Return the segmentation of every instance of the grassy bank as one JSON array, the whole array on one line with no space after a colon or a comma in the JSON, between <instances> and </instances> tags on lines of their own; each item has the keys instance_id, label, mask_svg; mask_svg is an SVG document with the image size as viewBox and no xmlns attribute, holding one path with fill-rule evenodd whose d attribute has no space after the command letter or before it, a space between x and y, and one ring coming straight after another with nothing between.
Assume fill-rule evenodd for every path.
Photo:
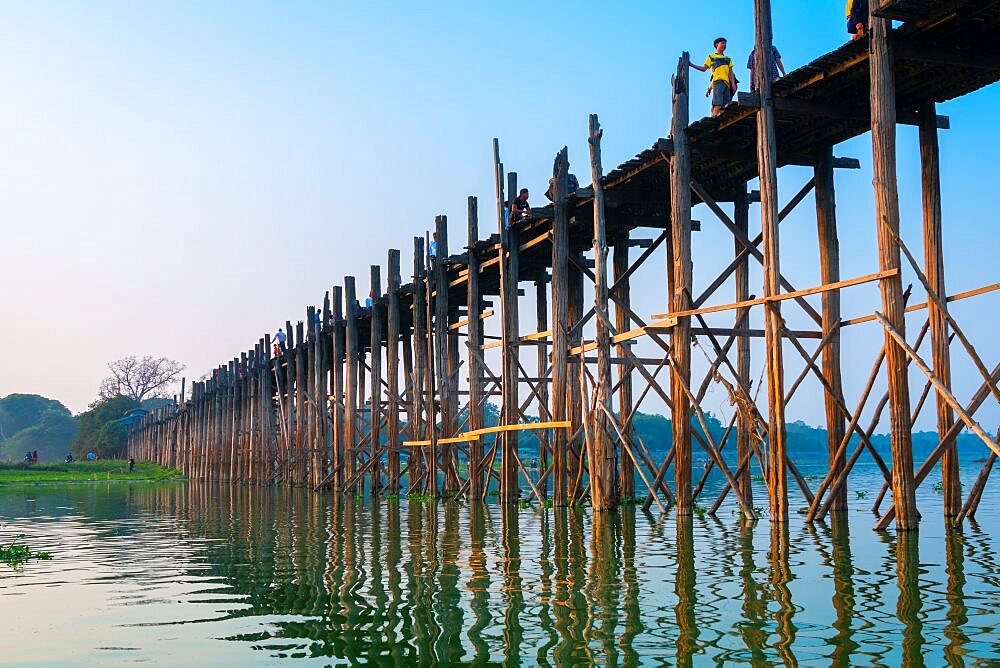
<instances>
[{"instance_id":1,"label":"grassy bank","mask_svg":"<svg viewBox=\"0 0 1000 668\"><path fill-rule=\"evenodd\" d=\"M133 473L128 473L128 462L124 460L103 460L62 463L29 465L24 463L0 463L0 485L103 481L118 480L156 481L183 479L183 474L177 469L164 467L151 463L137 461Z\"/></svg>"}]
</instances>

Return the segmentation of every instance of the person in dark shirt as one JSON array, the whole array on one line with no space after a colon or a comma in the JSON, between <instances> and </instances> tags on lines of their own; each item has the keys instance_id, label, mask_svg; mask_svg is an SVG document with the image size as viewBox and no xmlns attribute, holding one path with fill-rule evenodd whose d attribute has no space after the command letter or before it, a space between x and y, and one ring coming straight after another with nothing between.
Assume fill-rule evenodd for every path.
<instances>
[{"instance_id":1,"label":"person in dark shirt","mask_svg":"<svg viewBox=\"0 0 1000 668\"><path fill-rule=\"evenodd\" d=\"M513 224L531 216L531 208L528 202L529 192L527 188L522 188L519 192L518 197L511 203L510 223Z\"/></svg>"},{"instance_id":2,"label":"person in dark shirt","mask_svg":"<svg viewBox=\"0 0 1000 668\"><path fill-rule=\"evenodd\" d=\"M131 473L134 471L135 463L135 459L131 457L130 457L128 461L128 472Z\"/></svg>"},{"instance_id":3,"label":"person in dark shirt","mask_svg":"<svg viewBox=\"0 0 1000 668\"><path fill-rule=\"evenodd\" d=\"M772 57L770 60L770 76L772 82L776 81L780 76L785 76L785 69L781 60L781 56L776 47L772 46ZM752 92L757 90L755 74L755 49L750 52L747 63L747 67L750 71L750 87Z\"/></svg>"}]
</instances>

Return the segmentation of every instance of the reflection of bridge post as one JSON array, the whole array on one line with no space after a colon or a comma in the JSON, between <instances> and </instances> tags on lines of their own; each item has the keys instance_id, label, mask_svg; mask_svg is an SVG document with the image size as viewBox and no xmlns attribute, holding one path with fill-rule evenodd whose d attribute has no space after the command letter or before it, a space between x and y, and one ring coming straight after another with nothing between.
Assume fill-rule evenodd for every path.
<instances>
[{"instance_id":1,"label":"reflection of bridge post","mask_svg":"<svg viewBox=\"0 0 1000 668\"><path fill-rule=\"evenodd\" d=\"M458 519L459 505L453 502L444 504L444 526L438 542L441 563L438 576L439 588L437 599L439 612L437 619L441 629L441 633L436 644L435 658L445 664L454 664L461 661L464 653L460 638L461 631L464 626L464 618L458 586L460 571L458 560L461 542Z\"/></svg>"},{"instance_id":2,"label":"reflection of bridge post","mask_svg":"<svg viewBox=\"0 0 1000 668\"><path fill-rule=\"evenodd\" d=\"M832 655L833 665L849 665L852 654L859 646L853 639L853 624L855 608L854 575L853 557L851 551L848 516L844 513L834 513L830 518L834 593L833 602L836 614L836 620L833 625L837 632L834 641L835 648Z\"/></svg>"},{"instance_id":3,"label":"reflection of bridge post","mask_svg":"<svg viewBox=\"0 0 1000 668\"><path fill-rule=\"evenodd\" d=\"M774 599L778 605L776 616L777 652L785 665L796 665L796 660L792 649L795 639L796 628L793 622L794 610L789 587L792 577L789 561L789 545L788 524L775 522L771 526L771 542L769 556L771 571L771 581Z\"/></svg>"},{"instance_id":4,"label":"reflection of bridge post","mask_svg":"<svg viewBox=\"0 0 1000 668\"><path fill-rule=\"evenodd\" d=\"M903 627L902 652L903 666L923 665L922 651L925 640L922 634L923 624L921 617L921 607L922 603L919 580L920 569L919 556L919 534L914 531L899 531L896 536L897 584L899 591L897 603L897 616Z\"/></svg>"},{"instance_id":5,"label":"reflection of bridge post","mask_svg":"<svg viewBox=\"0 0 1000 668\"><path fill-rule=\"evenodd\" d=\"M504 614L504 665L517 665L520 660L520 647L523 636L523 628L520 621L520 616L524 608L520 571L519 516L518 506L511 504L500 505L502 515L503 575L506 604Z\"/></svg>"},{"instance_id":6,"label":"reflection of bridge post","mask_svg":"<svg viewBox=\"0 0 1000 668\"><path fill-rule=\"evenodd\" d=\"M475 649L474 664L481 665L487 662L490 656L489 647L482 634L483 630L489 628L492 620L489 604L489 595L490 580L485 548L485 535L486 507L478 501L478 497L474 497L469 506L469 514L468 525L470 550L468 564L470 572L468 587L471 592L470 609L475 619L467 632L467 637Z\"/></svg>"},{"instance_id":7,"label":"reflection of bridge post","mask_svg":"<svg viewBox=\"0 0 1000 668\"><path fill-rule=\"evenodd\" d=\"M594 640L599 642L604 660L609 665L617 665L619 661L616 644L616 628L618 621L617 594L620 577L618 570L617 551L619 540L615 525L617 514L595 512L592 517L589 577L588 588L592 594L588 597L588 626Z\"/></svg>"},{"instance_id":8,"label":"reflection of bridge post","mask_svg":"<svg viewBox=\"0 0 1000 668\"><path fill-rule=\"evenodd\" d=\"M970 641L963 629L968 622L968 611L965 603L964 588L966 580L964 569L964 556L965 540L963 534L957 531L947 531L945 538L946 570L947 575L946 596L948 607L946 614L947 622L943 632L949 643L944 647L944 655L949 665L963 665L965 653L964 647Z\"/></svg>"},{"instance_id":9,"label":"reflection of bridge post","mask_svg":"<svg viewBox=\"0 0 1000 668\"><path fill-rule=\"evenodd\" d=\"M623 665L638 665L639 657L633 646L634 639L643 631L639 603L640 589L637 577L636 559L636 505L630 504L623 507L621 512L622 558L622 576L625 588L623 607L625 616L624 627L620 640L623 652Z\"/></svg>"},{"instance_id":10,"label":"reflection of bridge post","mask_svg":"<svg viewBox=\"0 0 1000 668\"><path fill-rule=\"evenodd\" d=\"M744 593L743 607L744 623L740 625L741 633L754 665L763 665L765 657L763 650L766 642L767 634L763 629L767 615L767 600L763 596L764 590L754 578L756 567L754 559L753 524L742 521L739 527L741 564L740 572Z\"/></svg>"},{"instance_id":11,"label":"reflection of bridge post","mask_svg":"<svg viewBox=\"0 0 1000 668\"><path fill-rule=\"evenodd\" d=\"M676 648L678 666L693 666L693 656L699 648L697 640L699 633L695 611L697 603L693 539L693 516L677 513L676 540L677 557L675 581L675 594L678 600L675 609L678 632Z\"/></svg>"}]
</instances>

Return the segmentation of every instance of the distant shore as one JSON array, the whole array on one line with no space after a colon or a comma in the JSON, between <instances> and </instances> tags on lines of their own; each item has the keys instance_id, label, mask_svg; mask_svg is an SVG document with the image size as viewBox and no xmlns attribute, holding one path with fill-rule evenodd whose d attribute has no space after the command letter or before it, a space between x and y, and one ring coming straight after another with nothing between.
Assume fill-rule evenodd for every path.
<instances>
[{"instance_id":1,"label":"distant shore","mask_svg":"<svg viewBox=\"0 0 1000 668\"><path fill-rule=\"evenodd\" d=\"M0 463L0 487L12 485L120 481L153 481L184 480L184 475L180 470L146 462L136 462L133 472L129 473L127 460L102 460L98 461L83 461L67 463L30 464L20 463Z\"/></svg>"}]
</instances>

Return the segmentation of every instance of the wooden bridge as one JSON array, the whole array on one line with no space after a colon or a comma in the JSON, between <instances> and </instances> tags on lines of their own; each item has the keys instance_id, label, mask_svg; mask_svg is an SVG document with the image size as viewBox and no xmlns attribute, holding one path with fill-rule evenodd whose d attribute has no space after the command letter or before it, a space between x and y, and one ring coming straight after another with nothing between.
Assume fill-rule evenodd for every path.
<instances>
[{"instance_id":1,"label":"wooden bridge","mask_svg":"<svg viewBox=\"0 0 1000 668\"><path fill-rule=\"evenodd\" d=\"M589 143L592 186L570 192L567 149L555 155L553 203L506 227L507 207L518 192L516 173L506 174L494 139L497 233L482 240L477 198L469 197L466 246L457 252L444 215L436 218L434 237L415 237L412 282L402 285L399 250L389 250L383 286L381 266L371 266L370 306L361 307L354 276L328 291L320 313L310 307L278 354L269 336L192 387L191 397L153 413L129 435L132 455L180 467L192 478L258 484L300 485L351 493L424 494L480 500L494 489L500 501L567 504L590 499L595 510L614 509L625 497L690 514L712 468L720 469L727 482L711 513L732 493L746 518L755 518L750 464L764 472L772 522L788 519L788 485L799 486L809 522L847 508L847 475L860 457L872 457L885 476L876 527L917 528L916 488L941 464L945 518L952 524L974 514L1000 446L977 422L974 414L985 401L1000 401L1000 365L987 366L948 309L947 303L996 291L998 282L954 295L945 290L937 132L949 125L934 106L1000 80L1000 0L873 0L869 33L772 83L758 67L756 94L742 94L718 116L689 123L689 66L684 53L672 78L672 134L605 175L601 167L601 126L591 115ZM833 170L859 167L859 160L834 157L835 144L871 131L878 263L867 275L845 278L841 275ZM829 471L814 490L794 465L785 430L786 403L808 382L822 393L827 421ZM897 123L920 127L924 258L915 258L900 235L895 152ZM781 273L778 224L812 194L815 202L821 285L802 289ZM735 242L705 289L695 292L691 256L695 204L704 204ZM885 339L859 397L844 396L841 362L842 337L862 322L884 329ZM668 255L667 312L648 316L630 298L630 282L661 246ZM659 400L671 410L673 437L667 456L657 458L632 427L635 414L646 400ZM712 387L724 389L735 409L726 433L736 433L736 467L722 456L727 439L712 438L701 404ZM966 497L961 489L956 435L968 426L992 451ZM936 410L939 444L918 468L913 459L911 424L928 403ZM876 282L882 299L865 318L841 319L841 291ZM951 353L969 356L982 378L974 397L955 397L951 390ZM777 170L787 165L811 166L814 177L783 206L777 200ZM771 20L768 0L755 0L756 53L771 52ZM526 429L538 435L537 472L531 474L519 454L519 434ZM886 462L869 440L887 413L892 459ZM519 297L534 287L535 321L521 324ZM484 425L484 406L492 396L500 399L499 427ZM761 297L750 295L750 263L763 266ZM699 448L711 462L695 483L691 456ZM659 354L642 358L632 350L640 339L654 343ZM907 373L911 363L927 378L924 387L911 386ZM917 310L925 324L915 331L905 326L904 314ZM692 357L705 356L707 374L692 379ZM917 276L916 295L902 284L905 265ZM759 203L761 227L751 238L750 213ZM752 338L763 339L764 358L751 358ZM785 320L789 310L807 326L795 330ZM880 399L873 390L883 374L888 388ZM757 308L763 328L750 328L751 311ZM799 374L787 383L786 357ZM593 303L585 303L585 285L592 283ZM749 192L747 182L757 177L760 190ZM918 352L926 340L929 362Z\"/></svg>"}]
</instances>

